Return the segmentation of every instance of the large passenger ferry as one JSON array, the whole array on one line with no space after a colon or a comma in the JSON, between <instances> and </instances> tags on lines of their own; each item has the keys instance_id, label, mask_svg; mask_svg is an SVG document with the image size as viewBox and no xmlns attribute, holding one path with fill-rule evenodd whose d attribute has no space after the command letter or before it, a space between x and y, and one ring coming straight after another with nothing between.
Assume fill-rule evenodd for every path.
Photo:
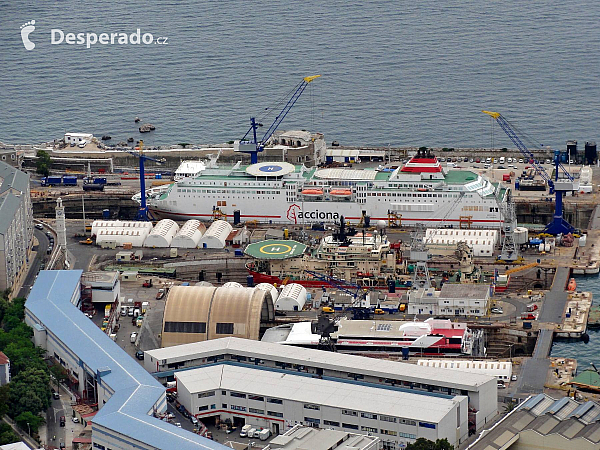
<instances>
[{"instance_id":1,"label":"large passenger ferry","mask_svg":"<svg viewBox=\"0 0 600 450\"><path fill-rule=\"evenodd\" d=\"M506 202L506 189L484 176L468 170L444 169L434 155L424 149L420 151L401 167L393 169L309 168L302 165L297 166L284 162L265 162L244 166L239 162L232 167L208 167L191 177L185 177L174 183L147 191L147 204L154 217L178 220L212 218L215 211L232 219L238 210L241 221L248 220L270 223L299 224L337 221L343 215L347 221L356 223L368 216L373 220L384 220L391 224L410 226L419 223L431 226L447 225L494 228L501 227L500 202ZM138 193L133 200L141 200Z\"/></svg>"}]
</instances>

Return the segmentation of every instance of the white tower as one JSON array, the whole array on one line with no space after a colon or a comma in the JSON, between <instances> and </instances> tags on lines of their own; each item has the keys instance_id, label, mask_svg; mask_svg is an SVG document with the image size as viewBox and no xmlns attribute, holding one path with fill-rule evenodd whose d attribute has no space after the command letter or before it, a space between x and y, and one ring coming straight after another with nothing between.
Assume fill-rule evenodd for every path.
<instances>
[{"instance_id":1,"label":"white tower","mask_svg":"<svg viewBox=\"0 0 600 450\"><path fill-rule=\"evenodd\" d=\"M66 228L64 207L63 207L61 198L57 198L57 205L55 209L56 213L56 223L57 241L57 245L62 246L65 251L67 245L66 236Z\"/></svg>"}]
</instances>

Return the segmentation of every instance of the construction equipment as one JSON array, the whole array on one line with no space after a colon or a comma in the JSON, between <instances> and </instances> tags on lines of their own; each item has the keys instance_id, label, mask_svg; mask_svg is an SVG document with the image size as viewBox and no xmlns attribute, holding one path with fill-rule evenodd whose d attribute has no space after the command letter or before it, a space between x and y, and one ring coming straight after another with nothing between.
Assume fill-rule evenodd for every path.
<instances>
[{"instance_id":1,"label":"construction equipment","mask_svg":"<svg viewBox=\"0 0 600 450\"><path fill-rule=\"evenodd\" d=\"M293 90L293 94L288 98L286 95L287 100L286 104L270 126L262 138L258 141L257 134L257 128L263 126L262 123L256 121L255 117L250 117L250 127L241 140L234 142L234 151L249 153L251 157L251 164L255 164L258 162L257 157L258 153L263 151L266 143L276 130L304 91L310 82L322 75L306 76ZM252 131L252 139L246 141L246 139Z\"/></svg>"},{"instance_id":2,"label":"construction equipment","mask_svg":"<svg viewBox=\"0 0 600 450\"><path fill-rule=\"evenodd\" d=\"M563 197L566 191L577 191L579 188L579 180L574 178L560 162L556 154L554 158L555 168L555 175L554 180L548 175L543 167L537 162L535 157L523 142L515 130L515 126L510 124L499 112L481 111L494 119L517 147L522 154L529 162L535 170L548 185L550 190L550 194L555 193L555 211L552 222L547 225L544 232L554 235L561 234L566 234L574 231L574 227L563 218Z\"/></svg>"},{"instance_id":3,"label":"construction equipment","mask_svg":"<svg viewBox=\"0 0 600 450\"><path fill-rule=\"evenodd\" d=\"M88 238L84 240L80 240L79 243L85 245L93 245L93 243L94 243L92 239L88 237Z\"/></svg>"},{"instance_id":4,"label":"construction equipment","mask_svg":"<svg viewBox=\"0 0 600 450\"><path fill-rule=\"evenodd\" d=\"M144 162L147 160L153 161L161 164L166 161L164 158L160 160L147 156L143 154L143 140L140 140L137 148L138 152L126 150L126 151L139 159L140 190L140 207L136 216L136 220L143 221L149 221L149 213L148 208L146 202L146 196L145 175Z\"/></svg>"},{"instance_id":5,"label":"construction equipment","mask_svg":"<svg viewBox=\"0 0 600 450\"><path fill-rule=\"evenodd\" d=\"M151 288L153 286L152 279L148 279L146 280L145 280L142 286L145 288Z\"/></svg>"},{"instance_id":6,"label":"construction equipment","mask_svg":"<svg viewBox=\"0 0 600 450\"><path fill-rule=\"evenodd\" d=\"M514 201L511 190L509 187L506 192L506 202L503 202L496 197L499 208L503 218L503 225L504 237L502 243L502 249L498 259L507 262L516 262L519 258L519 250L517 245L516 245L514 233L517 226L517 220Z\"/></svg>"},{"instance_id":7,"label":"construction equipment","mask_svg":"<svg viewBox=\"0 0 600 450\"><path fill-rule=\"evenodd\" d=\"M341 280L334 277L310 270L305 270L305 272L335 288L352 296L353 301L350 307L345 309L347 311L351 311L355 320L369 318L372 313L367 304L366 298L368 293L368 291L359 285Z\"/></svg>"},{"instance_id":8,"label":"construction equipment","mask_svg":"<svg viewBox=\"0 0 600 450\"><path fill-rule=\"evenodd\" d=\"M506 275L514 274L515 273L538 266L539 265L536 261L532 263L510 269L505 272Z\"/></svg>"}]
</instances>

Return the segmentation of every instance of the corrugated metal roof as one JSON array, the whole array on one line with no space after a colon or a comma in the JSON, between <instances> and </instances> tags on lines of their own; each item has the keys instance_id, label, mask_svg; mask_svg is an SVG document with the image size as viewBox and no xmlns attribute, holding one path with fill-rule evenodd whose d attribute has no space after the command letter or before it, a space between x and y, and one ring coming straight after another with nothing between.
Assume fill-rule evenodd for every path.
<instances>
[{"instance_id":1,"label":"corrugated metal roof","mask_svg":"<svg viewBox=\"0 0 600 450\"><path fill-rule=\"evenodd\" d=\"M458 396L451 399L428 396L361 385L307 377L233 365L222 364L211 366L207 366L176 373L177 380L192 394L218 389L226 389L244 393L278 398L293 401L316 404L337 408L378 413L387 415L407 417L412 419L438 423L451 412L457 403L457 399L466 398ZM398 409L398 405L402 405L402 413Z\"/></svg>"},{"instance_id":2,"label":"corrugated metal roof","mask_svg":"<svg viewBox=\"0 0 600 450\"><path fill-rule=\"evenodd\" d=\"M33 287L25 305L27 319L41 321L46 329L54 335L81 360L84 367L96 374L114 393L107 403L101 408L92 421L92 430L98 430L98 425L143 442L155 448L166 449L223 449L221 445L181 429L148 415L155 407L159 409L166 405L165 388L158 382L80 311L70 300L79 298L79 284L82 273L80 269L69 271L41 271Z\"/></svg>"},{"instance_id":3,"label":"corrugated metal roof","mask_svg":"<svg viewBox=\"0 0 600 450\"><path fill-rule=\"evenodd\" d=\"M383 360L339 353L324 351L231 337L216 339L148 351L145 353L157 360L168 360L170 363L195 359L195 355L201 354L206 356L221 354L225 351L235 351L236 354L289 363L297 363L304 360L309 365L334 370L348 372L354 372L386 378L401 377L403 380L449 387L471 391L479 391L478 387L491 382L495 389L496 383L495 377L487 375L459 372L453 370L418 366L414 364Z\"/></svg>"}]
</instances>

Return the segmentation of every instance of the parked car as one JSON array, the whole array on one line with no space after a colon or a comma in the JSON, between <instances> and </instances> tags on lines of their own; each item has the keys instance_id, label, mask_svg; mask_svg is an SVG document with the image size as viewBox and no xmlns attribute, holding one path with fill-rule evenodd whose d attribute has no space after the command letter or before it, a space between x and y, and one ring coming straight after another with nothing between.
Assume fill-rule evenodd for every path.
<instances>
[{"instance_id":1,"label":"parked car","mask_svg":"<svg viewBox=\"0 0 600 450\"><path fill-rule=\"evenodd\" d=\"M514 375L511 376L511 380L513 381L517 381L517 375L512 374Z\"/></svg>"},{"instance_id":2,"label":"parked car","mask_svg":"<svg viewBox=\"0 0 600 450\"><path fill-rule=\"evenodd\" d=\"M135 355L138 360L144 360L144 352L139 350L137 351L136 351Z\"/></svg>"},{"instance_id":3,"label":"parked car","mask_svg":"<svg viewBox=\"0 0 600 450\"><path fill-rule=\"evenodd\" d=\"M136 332L132 332L130 336L130 341L131 343L135 343L135 342L137 338L138 333Z\"/></svg>"},{"instance_id":4,"label":"parked car","mask_svg":"<svg viewBox=\"0 0 600 450\"><path fill-rule=\"evenodd\" d=\"M60 427L65 427L65 422L66 424L65 417L65 416L60 416Z\"/></svg>"},{"instance_id":5,"label":"parked car","mask_svg":"<svg viewBox=\"0 0 600 450\"><path fill-rule=\"evenodd\" d=\"M249 425L247 424L243 426L240 431L240 437L242 437L243 438L248 436L248 432L251 428L252 430L252 425Z\"/></svg>"},{"instance_id":6,"label":"parked car","mask_svg":"<svg viewBox=\"0 0 600 450\"><path fill-rule=\"evenodd\" d=\"M158 300L162 299L165 295L165 289L161 288L162 289L159 289L156 295L156 299Z\"/></svg>"},{"instance_id":7,"label":"parked car","mask_svg":"<svg viewBox=\"0 0 600 450\"><path fill-rule=\"evenodd\" d=\"M523 158L519 158L519 161L517 162L522 163L524 162Z\"/></svg>"},{"instance_id":8,"label":"parked car","mask_svg":"<svg viewBox=\"0 0 600 450\"><path fill-rule=\"evenodd\" d=\"M72 417L72 422L75 423L79 423L79 418L77 417Z\"/></svg>"},{"instance_id":9,"label":"parked car","mask_svg":"<svg viewBox=\"0 0 600 450\"><path fill-rule=\"evenodd\" d=\"M190 420L193 425L196 426L198 425L198 421L196 417L194 416L190 416Z\"/></svg>"},{"instance_id":10,"label":"parked car","mask_svg":"<svg viewBox=\"0 0 600 450\"><path fill-rule=\"evenodd\" d=\"M54 392L53 394L53 398L58 400L59 398L60 400L60 394L58 392Z\"/></svg>"},{"instance_id":11,"label":"parked car","mask_svg":"<svg viewBox=\"0 0 600 450\"><path fill-rule=\"evenodd\" d=\"M35 226L36 229L43 230L43 228L44 228L42 224L38 223L36 223Z\"/></svg>"},{"instance_id":12,"label":"parked car","mask_svg":"<svg viewBox=\"0 0 600 450\"><path fill-rule=\"evenodd\" d=\"M499 307L495 307L491 309L491 312L494 314L503 314L503 309Z\"/></svg>"}]
</instances>

